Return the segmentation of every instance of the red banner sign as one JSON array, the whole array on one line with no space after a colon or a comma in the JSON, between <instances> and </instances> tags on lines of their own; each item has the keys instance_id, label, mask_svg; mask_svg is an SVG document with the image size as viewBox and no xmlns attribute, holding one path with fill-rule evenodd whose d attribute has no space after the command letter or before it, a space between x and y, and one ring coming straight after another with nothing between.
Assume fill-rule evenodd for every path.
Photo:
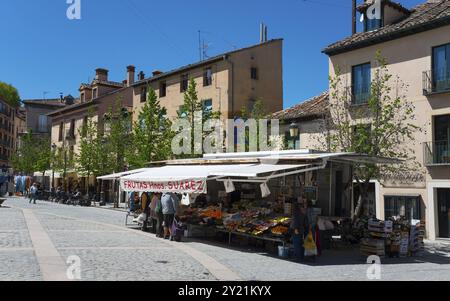
<instances>
[{"instance_id":1,"label":"red banner sign","mask_svg":"<svg viewBox=\"0 0 450 301\"><path fill-rule=\"evenodd\" d=\"M172 181L159 182L149 181L141 181L121 180L121 187L123 191L132 192L163 192L186 193L206 193L207 191L206 180L202 179L190 179L192 180Z\"/></svg>"}]
</instances>

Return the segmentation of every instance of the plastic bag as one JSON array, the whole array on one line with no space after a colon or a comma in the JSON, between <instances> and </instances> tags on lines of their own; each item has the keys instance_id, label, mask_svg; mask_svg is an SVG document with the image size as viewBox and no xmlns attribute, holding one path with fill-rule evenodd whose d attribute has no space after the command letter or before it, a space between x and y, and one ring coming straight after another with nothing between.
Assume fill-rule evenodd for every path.
<instances>
[{"instance_id":1,"label":"plastic bag","mask_svg":"<svg viewBox=\"0 0 450 301\"><path fill-rule=\"evenodd\" d=\"M312 231L309 231L307 238L305 240L304 244L305 256L316 256L317 254L317 247L315 242L314 241Z\"/></svg>"}]
</instances>

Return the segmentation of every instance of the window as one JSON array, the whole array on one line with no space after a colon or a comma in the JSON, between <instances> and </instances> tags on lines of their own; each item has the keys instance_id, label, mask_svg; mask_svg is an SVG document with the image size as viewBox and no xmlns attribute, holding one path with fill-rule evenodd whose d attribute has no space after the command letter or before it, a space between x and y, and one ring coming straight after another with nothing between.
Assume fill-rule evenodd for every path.
<instances>
[{"instance_id":1,"label":"window","mask_svg":"<svg viewBox=\"0 0 450 301\"><path fill-rule=\"evenodd\" d=\"M160 98L165 97L166 97L167 93L167 83L165 82L161 82L160 85L159 96Z\"/></svg>"},{"instance_id":2,"label":"window","mask_svg":"<svg viewBox=\"0 0 450 301\"><path fill-rule=\"evenodd\" d=\"M352 102L354 105L363 104L367 103L369 99L371 86L371 66L369 62L365 64L358 65L352 67Z\"/></svg>"},{"instance_id":3,"label":"window","mask_svg":"<svg viewBox=\"0 0 450 301\"><path fill-rule=\"evenodd\" d=\"M85 137L86 137L87 133L88 120L88 116L85 116L83 119L82 132L82 136Z\"/></svg>"},{"instance_id":4,"label":"window","mask_svg":"<svg viewBox=\"0 0 450 301\"><path fill-rule=\"evenodd\" d=\"M84 103L85 101L85 93L81 93L81 97L79 98L81 98L81 102Z\"/></svg>"},{"instance_id":5,"label":"window","mask_svg":"<svg viewBox=\"0 0 450 301\"><path fill-rule=\"evenodd\" d=\"M440 115L434 117L434 139L433 144L431 148L433 151L433 163L438 164L450 164L450 115Z\"/></svg>"},{"instance_id":6,"label":"window","mask_svg":"<svg viewBox=\"0 0 450 301\"><path fill-rule=\"evenodd\" d=\"M140 97L140 101L141 103L146 102L147 98L147 87L145 86L146 87L142 87L141 90Z\"/></svg>"},{"instance_id":7,"label":"window","mask_svg":"<svg viewBox=\"0 0 450 301\"><path fill-rule=\"evenodd\" d=\"M189 79L189 75L187 74L185 74L181 76L180 88L180 92L183 93L188 89Z\"/></svg>"},{"instance_id":8,"label":"window","mask_svg":"<svg viewBox=\"0 0 450 301\"><path fill-rule=\"evenodd\" d=\"M376 30L382 27L382 19L368 19L366 15L364 21L364 31L366 32Z\"/></svg>"},{"instance_id":9,"label":"window","mask_svg":"<svg viewBox=\"0 0 450 301\"><path fill-rule=\"evenodd\" d=\"M386 219L390 217L397 216L401 216L405 217L410 220L413 219L417 220L421 220L422 216L421 215L420 196L385 196L385 217Z\"/></svg>"},{"instance_id":10,"label":"window","mask_svg":"<svg viewBox=\"0 0 450 301\"><path fill-rule=\"evenodd\" d=\"M375 19L377 18L370 19L368 18L368 14L373 14L373 12L371 11L366 11L366 13L364 15L364 31L366 32L376 30L382 27L384 22L383 20L384 12L384 7L385 6L381 5L380 19Z\"/></svg>"},{"instance_id":11,"label":"window","mask_svg":"<svg viewBox=\"0 0 450 301\"><path fill-rule=\"evenodd\" d=\"M251 70L251 79L256 80L258 80L258 69L254 67L252 67Z\"/></svg>"},{"instance_id":12,"label":"window","mask_svg":"<svg viewBox=\"0 0 450 301\"><path fill-rule=\"evenodd\" d=\"M48 117L45 115L39 115L38 126L38 130L40 133L44 133L48 132Z\"/></svg>"},{"instance_id":13,"label":"window","mask_svg":"<svg viewBox=\"0 0 450 301\"><path fill-rule=\"evenodd\" d=\"M202 108L204 113L211 113L213 108L212 107L212 99L207 99L202 102Z\"/></svg>"},{"instance_id":14,"label":"window","mask_svg":"<svg viewBox=\"0 0 450 301\"><path fill-rule=\"evenodd\" d=\"M73 118L70 123L69 136L69 138L74 138L75 136L75 121Z\"/></svg>"},{"instance_id":15,"label":"window","mask_svg":"<svg viewBox=\"0 0 450 301\"><path fill-rule=\"evenodd\" d=\"M433 78L433 90L436 92L450 90L450 44L445 45L433 48L433 72L432 70Z\"/></svg>"},{"instance_id":16,"label":"window","mask_svg":"<svg viewBox=\"0 0 450 301\"><path fill-rule=\"evenodd\" d=\"M64 128L64 124L62 121L59 126L59 136L58 141L63 141L63 134Z\"/></svg>"},{"instance_id":17,"label":"window","mask_svg":"<svg viewBox=\"0 0 450 301\"><path fill-rule=\"evenodd\" d=\"M203 82L203 86L208 86L212 85L212 70L211 68L207 68L206 70L205 68Z\"/></svg>"},{"instance_id":18,"label":"window","mask_svg":"<svg viewBox=\"0 0 450 301\"><path fill-rule=\"evenodd\" d=\"M94 89L93 90L93 99L96 99L98 96L98 89L96 88Z\"/></svg>"}]
</instances>

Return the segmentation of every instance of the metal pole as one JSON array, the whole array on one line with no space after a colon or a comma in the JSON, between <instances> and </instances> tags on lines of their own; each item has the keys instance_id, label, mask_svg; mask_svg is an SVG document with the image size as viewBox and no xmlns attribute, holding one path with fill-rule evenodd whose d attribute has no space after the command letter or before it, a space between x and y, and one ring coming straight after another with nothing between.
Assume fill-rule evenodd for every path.
<instances>
[{"instance_id":1,"label":"metal pole","mask_svg":"<svg viewBox=\"0 0 450 301\"><path fill-rule=\"evenodd\" d=\"M329 190L329 216L333 216L331 215L332 209L332 162L330 162L330 176L329 183L330 181Z\"/></svg>"}]
</instances>

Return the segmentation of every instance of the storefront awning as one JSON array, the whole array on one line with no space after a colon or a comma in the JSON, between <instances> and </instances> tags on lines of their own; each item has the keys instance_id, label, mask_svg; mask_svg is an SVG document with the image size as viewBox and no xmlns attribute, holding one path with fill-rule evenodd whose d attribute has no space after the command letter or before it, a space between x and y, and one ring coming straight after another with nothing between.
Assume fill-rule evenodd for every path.
<instances>
[{"instance_id":1,"label":"storefront awning","mask_svg":"<svg viewBox=\"0 0 450 301\"><path fill-rule=\"evenodd\" d=\"M164 192L187 193L206 193L207 191L206 181L207 181L214 172L224 172L228 170L235 170L250 166L251 165L181 165L177 166L173 165L149 169L146 171L126 176L120 179L122 191L145 192Z\"/></svg>"},{"instance_id":2,"label":"storefront awning","mask_svg":"<svg viewBox=\"0 0 450 301\"><path fill-rule=\"evenodd\" d=\"M122 177L138 173L144 172L149 170L151 168L141 168L143 169L139 169L128 171L123 172L119 173L116 173L108 175L100 176L102 177L97 177L97 179L102 180L117 180L121 178Z\"/></svg>"},{"instance_id":3,"label":"storefront awning","mask_svg":"<svg viewBox=\"0 0 450 301\"><path fill-rule=\"evenodd\" d=\"M309 166L309 165L305 164L299 165L282 165L260 164L255 165L247 166L243 168L237 168L225 171L216 171L211 173L210 176L233 177L242 177L251 178L260 176L265 174L278 172L281 171L291 171Z\"/></svg>"}]
</instances>

